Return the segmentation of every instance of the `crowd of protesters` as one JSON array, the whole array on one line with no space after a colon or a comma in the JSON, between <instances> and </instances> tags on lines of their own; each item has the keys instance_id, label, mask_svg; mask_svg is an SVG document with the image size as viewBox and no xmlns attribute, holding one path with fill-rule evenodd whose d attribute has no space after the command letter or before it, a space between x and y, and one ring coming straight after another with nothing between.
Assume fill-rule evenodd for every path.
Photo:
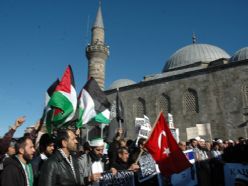
<instances>
[{"instance_id":1,"label":"crowd of protesters","mask_svg":"<svg viewBox=\"0 0 248 186\"><path fill-rule=\"evenodd\" d=\"M38 134L43 123L38 121L33 129L20 138L14 140L13 136L17 128L21 126L25 121L25 117L20 117L16 119L15 123L0 141L0 186L70 186L99 185L103 172L108 172L114 175L119 171L125 170L132 171L135 176L140 169L138 160L141 155L147 153L144 147L146 140L141 137L138 142L131 140L127 140L123 137L124 132L123 129L118 129L115 137L112 142L107 145L105 141L101 138L93 139L83 144L79 144L79 139L78 132L68 128L58 130L52 135L45 133L40 136ZM224 163L243 163L248 164L248 143L247 139L240 137L237 141L231 140L216 139L212 141L206 141L199 136L186 142L180 141L178 144L182 152L192 148L195 156L198 181L199 185L208 185L219 186L224 185L224 176L223 167ZM158 176L141 183L135 178L135 185L159 185ZM244 176L236 179L236 185L248 185L248 178ZM170 178L163 178L163 185L170 185Z\"/></svg>"},{"instance_id":2,"label":"crowd of protesters","mask_svg":"<svg viewBox=\"0 0 248 186\"><path fill-rule=\"evenodd\" d=\"M248 140L242 137L239 138L235 141L230 139L228 140L224 140L216 137L213 141L205 141L205 139L197 137L186 142L181 140L178 144L181 150L183 151L191 149L193 150L195 159L196 161L196 165L198 180L199 185L204 185L209 186L207 185L219 186L224 185L224 163L235 163L248 164ZM248 176L244 176L244 180L236 180L244 183L244 185L248 185Z\"/></svg>"}]
</instances>

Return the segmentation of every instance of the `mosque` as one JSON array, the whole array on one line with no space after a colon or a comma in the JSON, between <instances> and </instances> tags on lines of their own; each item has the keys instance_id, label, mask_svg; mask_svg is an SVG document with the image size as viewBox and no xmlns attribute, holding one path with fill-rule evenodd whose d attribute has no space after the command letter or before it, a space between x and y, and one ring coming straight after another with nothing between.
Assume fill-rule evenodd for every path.
<instances>
[{"instance_id":1,"label":"mosque","mask_svg":"<svg viewBox=\"0 0 248 186\"><path fill-rule=\"evenodd\" d=\"M187 139L186 129L196 125L210 123L213 138L218 137L225 139L235 139L241 136L247 137L247 126L242 128L236 127L248 120L248 47L242 48L232 55L229 55L225 50L213 45L196 43L196 37L193 35L193 43L177 50L165 63L164 67L157 74L145 76L141 82L137 82L127 79L122 79L114 81L110 87L104 89L105 71L105 64L109 55L109 47L105 44L103 18L101 9L101 5L99 5L95 21L92 28L92 38L90 43L86 48L86 54L88 61L88 76L96 79L100 87L104 90L111 102L116 99L117 87L125 109L124 121L124 125L127 132L127 137L133 139L137 137L134 127L135 117L143 117L144 114L148 116L153 123L161 110L166 115L170 112L173 116L174 124L179 130L180 139L185 140Z\"/></svg>"}]
</instances>

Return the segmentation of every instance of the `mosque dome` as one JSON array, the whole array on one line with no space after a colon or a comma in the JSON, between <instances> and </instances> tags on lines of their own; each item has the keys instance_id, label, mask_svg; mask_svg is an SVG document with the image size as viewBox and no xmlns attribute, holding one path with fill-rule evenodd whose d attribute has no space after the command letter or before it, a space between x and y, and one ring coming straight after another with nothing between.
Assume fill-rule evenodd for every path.
<instances>
[{"instance_id":1,"label":"mosque dome","mask_svg":"<svg viewBox=\"0 0 248 186\"><path fill-rule=\"evenodd\" d=\"M116 89L122 87L128 86L137 83L133 81L128 79L120 79L115 81L111 84L111 85L109 89Z\"/></svg>"},{"instance_id":2,"label":"mosque dome","mask_svg":"<svg viewBox=\"0 0 248 186\"><path fill-rule=\"evenodd\" d=\"M242 48L236 52L235 53L231 58L230 60L231 62L240 61L248 59L248 47L243 47L245 48Z\"/></svg>"},{"instance_id":3,"label":"mosque dome","mask_svg":"<svg viewBox=\"0 0 248 186\"><path fill-rule=\"evenodd\" d=\"M188 45L178 50L167 60L163 69L163 72L180 68L186 67L194 64L198 62L207 63L209 63L218 59L225 58L230 58L230 55L222 49L218 47L212 45L206 44L198 44L194 43L189 45Z\"/></svg>"}]
</instances>

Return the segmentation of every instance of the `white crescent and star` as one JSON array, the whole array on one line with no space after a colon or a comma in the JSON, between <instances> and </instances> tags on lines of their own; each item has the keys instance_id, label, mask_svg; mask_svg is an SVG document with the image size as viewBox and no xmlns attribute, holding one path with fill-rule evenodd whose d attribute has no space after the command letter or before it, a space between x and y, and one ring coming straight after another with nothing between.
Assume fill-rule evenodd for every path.
<instances>
[{"instance_id":1,"label":"white crescent and star","mask_svg":"<svg viewBox=\"0 0 248 186\"><path fill-rule=\"evenodd\" d=\"M166 137L166 135L165 131L161 131L160 135L159 133L158 141L158 145L159 149L161 149L162 139L162 137ZM164 149L163 154L166 154L168 156L170 152L170 149L165 147L163 147Z\"/></svg>"}]
</instances>

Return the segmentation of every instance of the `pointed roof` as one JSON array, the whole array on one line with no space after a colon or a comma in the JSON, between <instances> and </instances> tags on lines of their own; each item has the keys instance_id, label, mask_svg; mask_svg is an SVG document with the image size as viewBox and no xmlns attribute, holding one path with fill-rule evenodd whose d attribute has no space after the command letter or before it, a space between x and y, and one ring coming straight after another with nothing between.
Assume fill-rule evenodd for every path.
<instances>
[{"instance_id":1,"label":"pointed roof","mask_svg":"<svg viewBox=\"0 0 248 186\"><path fill-rule=\"evenodd\" d=\"M102 16L101 5L101 1L99 1L99 5L98 9L97 14L94 25L93 24L93 28L96 27L104 28L103 20Z\"/></svg>"}]
</instances>

